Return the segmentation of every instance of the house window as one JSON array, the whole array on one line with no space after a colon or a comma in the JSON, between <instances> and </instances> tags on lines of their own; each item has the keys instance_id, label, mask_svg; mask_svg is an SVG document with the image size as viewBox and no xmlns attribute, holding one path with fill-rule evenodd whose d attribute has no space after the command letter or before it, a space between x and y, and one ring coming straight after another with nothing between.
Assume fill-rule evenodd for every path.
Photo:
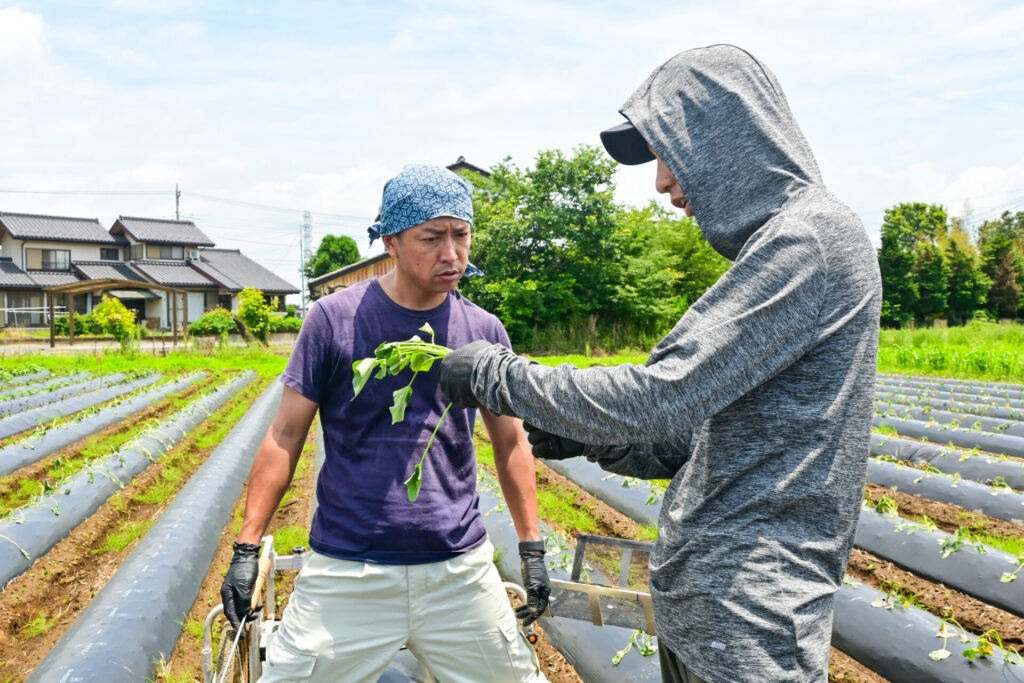
<instances>
[{"instance_id":1,"label":"house window","mask_svg":"<svg viewBox=\"0 0 1024 683\"><path fill-rule=\"evenodd\" d=\"M126 251L130 260L139 260L143 259L143 244L132 244Z\"/></svg>"},{"instance_id":2,"label":"house window","mask_svg":"<svg viewBox=\"0 0 1024 683\"><path fill-rule=\"evenodd\" d=\"M100 260L107 260L116 261L120 260L120 250L117 248L104 248L100 247Z\"/></svg>"},{"instance_id":3,"label":"house window","mask_svg":"<svg viewBox=\"0 0 1024 683\"><path fill-rule=\"evenodd\" d=\"M16 326L37 326L43 324L44 320L43 294L31 293L9 292L7 296L6 324Z\"/></svg>"},{"instance_id":4,"label":"house window","mask_svg":"<svg viewBox=\"0 0 1024 683\"><path fill-rule=\"evenodd\" d=\"M70 250L28 248L26 251L26 268L29 270L38 270L65 271L70 270Z\"/></svg>"},{"instance_id":5,"label":"house window","mask_svg":"<svg viewBox=\"0 0 1024 683\"><path fill-rule=\"evenodd\" d=\"M180 260L184 259L184 248L180 246L154 245L147 245L147 255L149 259L173 259Z\"/></svg>"}]
</instances>

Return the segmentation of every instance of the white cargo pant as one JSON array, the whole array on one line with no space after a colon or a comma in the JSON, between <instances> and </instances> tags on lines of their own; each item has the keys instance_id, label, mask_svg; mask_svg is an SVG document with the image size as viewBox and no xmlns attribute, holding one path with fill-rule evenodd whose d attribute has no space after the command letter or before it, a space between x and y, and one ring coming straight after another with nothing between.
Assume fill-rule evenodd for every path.
<instances>
[{"instance_id":1,"label":"white cargo pant","mask_svg":"<svg viewBox=\"0 0 1024 683\"><path fill-rule=\"evenodd\" d=\"M403 644L443 683L509 683L546 681L532 647L521 634L493 561L493 546L487 540L480 547L447 561L418 565L386 565L340 560L313 553L298 578L276 635L267 652L267 660L260 683L292 681L374 683Z\"/></svg>"}]
</instances>

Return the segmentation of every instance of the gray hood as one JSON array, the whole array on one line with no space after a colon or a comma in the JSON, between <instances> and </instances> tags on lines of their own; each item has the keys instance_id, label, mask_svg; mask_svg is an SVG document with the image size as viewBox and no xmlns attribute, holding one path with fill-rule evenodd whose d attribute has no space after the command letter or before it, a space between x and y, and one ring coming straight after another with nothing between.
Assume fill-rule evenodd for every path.
<instances>
[{"instance_id":1,"label":"gray hood","mask_svg":"<svg viewBox=\"0 0 1024 683\"><path fill-rule=\"evenodd\" d=\"M655 70L619 111L635 126L676 177L707 240L721 254L733 261L751 235L778 212L784 203L808 185L822 183L818 166L773 73L746 51L731 45L715 45L681 52Z\"/></svg>"}]
</instances>

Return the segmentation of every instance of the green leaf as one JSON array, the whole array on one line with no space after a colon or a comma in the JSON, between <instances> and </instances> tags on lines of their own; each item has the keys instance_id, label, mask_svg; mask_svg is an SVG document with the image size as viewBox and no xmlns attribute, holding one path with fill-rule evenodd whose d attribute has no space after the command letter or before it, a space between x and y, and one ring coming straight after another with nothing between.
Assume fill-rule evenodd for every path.
<instances>
[{"instance_id":1,"label":"green leaf","mask_svg":"<svg viewBox=\"0 0 1024 683\"><path fill-rule=\"evenodd\" d=\"M407 488L407 495L410 502L414 502L418 497L422 481L421 482L422 464L418 462L415 466L413 474L404 482Z\"/></svg>"},{"instance_id":2,"label":"green leaf","mask_svg":"<svg viewBox=\"0 0 1024 683\"><path fill-rule=\"evenodd\" d=\"M1015 574L1010 572L1006 572L1001 575L1000 581L1004 583L1009 583L1013 581L1017 578Z\"/></svg>"},{"instance_id":3,"label":"green leaf","mask_svg":"<svg viewBox=\"0 0 1024 683\"><path fill-rule=\"evenodd\" d=\"M409 400L412 394L412 390L411 386L406 386L393 393L394 404L390 409L393 419L392 424L397 424L403 420L406 408Z\"/></svg>"},{"instance_id":4,"label":"green leaf","mask_svg":"<svg viewBox=\"0 0 1024 683\"><path fill-rule=\"evenodd\" d=\"M387 372L392 375L397 375L409 365L409 358L396 353L389 358L387 362Z\"/></svg>"},{"instance_id":5,"label":"green leaf","mask_svg":"<svg viewBox=\"0 0 1024 683\"><path fill-rule=\"evenodd\" d=\"M373 368L376 363L376 359L372 358L366 358L359 361L353 362L353 388L354 392L353 399L359 394L369 379L371 375Z\"/></svg>"},{"instance_id":6,"label":"green leaf","mask_svg":"<svg viewBox=\"0 0 1024 683\"><path fill-rule=\"evenodd\" d=\"M942 648L943 649L935 650L929 653L929 658L935 661L939 661L948 658L952 654L948 649Z\"/></svg>"},{"instance_id":7,"label":"green leaf","mask_svg":"<svg viewBox=\"0 0 1024 683\"><path fill-rule=\"evenodd\" d=\"M421 352L417 352L410 357L410 366L413 371L418 372L425 372L430 370L435 359L426 353Z\"/></svg>"}]
</instances>

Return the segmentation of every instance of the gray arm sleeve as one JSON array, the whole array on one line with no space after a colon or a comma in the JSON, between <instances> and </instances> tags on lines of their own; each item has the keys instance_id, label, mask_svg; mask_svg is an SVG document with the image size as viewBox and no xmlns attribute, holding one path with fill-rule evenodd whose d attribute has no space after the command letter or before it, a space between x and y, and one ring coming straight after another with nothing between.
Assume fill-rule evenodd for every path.
<instances>
[{"instance_id":1,"label":"gray arm sleeve","mask_svg":"<svg viewBox=\"0 0 1024 683\"><path fill-rule=\"evenodd\" d=\"M492 413L518 416L545 430L589 444L616 445L668 442L689 439L695 427L792 363L815 343L816 323L827 285L827 271L818 240L807 229L772 230L767 227L753 236L734 266L688 310L672 331L654 348L645 366L594 367L582 370L570 365L543 367L496 345L480 355L471 379L474 394Z\"/></svg>"}]
</instances>

